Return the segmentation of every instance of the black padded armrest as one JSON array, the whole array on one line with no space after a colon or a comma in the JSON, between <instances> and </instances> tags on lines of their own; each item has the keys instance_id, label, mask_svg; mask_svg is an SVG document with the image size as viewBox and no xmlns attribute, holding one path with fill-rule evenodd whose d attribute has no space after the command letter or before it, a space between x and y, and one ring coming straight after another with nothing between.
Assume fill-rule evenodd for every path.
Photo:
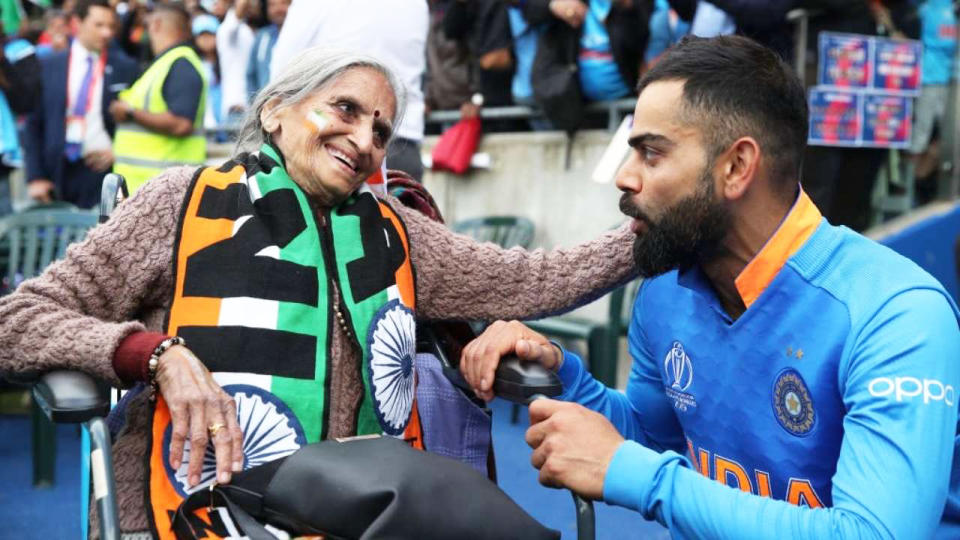
<instances>
[{"instance_id":1,"label":"black padded armrest","mask_svg":"<svg viewBox=\"0 0 960 540\"><path fill-rule=\"evenodd\" d=\"M535 362L524 362L512 354L502 358L496 370L493 388L497 396L514 403L526 404L535 397L554 397L563 393L563 387L558 375ZM444 374L450 382L464 390L468 396L473 396L472 390L460 373L458 366L460 358L460 348L475 336L464 323L464 330L471 333L467 336L455 336L430 323L422 323L417 325L417 351L433 354L440 361ZM454 343L459 337L460 347L454 347Z\"/></svg>"},{"instance_id":2,"label":"black padded armrest","mask_svg":"<svg viewBox=\"0 0 960 540\"><path fill-rule=\"evenodd\" d=\"M528 404L531 400L541 397L553 398L563 393L563 387L558 375L544 367L540 363L522 361L517 356L509 355L501 358L500 362L496 370L493 386L494 393L501 398L514 403Z\"/></svg>"},{"instance_id":3,"label":"black padded armrest","mask_svg":"<svg viewBox=\"0 0 960 540\"><path fill-rule=\"evenodd\" d=\"M32 392L35 400L47 417L54 423L80 423L88 421L93 418L106 416L110 410L109 390L101 385L91 376L78 371L60 370L48 373L42 376L40 381L34 385Z\"/></svg>"}]
</instances>

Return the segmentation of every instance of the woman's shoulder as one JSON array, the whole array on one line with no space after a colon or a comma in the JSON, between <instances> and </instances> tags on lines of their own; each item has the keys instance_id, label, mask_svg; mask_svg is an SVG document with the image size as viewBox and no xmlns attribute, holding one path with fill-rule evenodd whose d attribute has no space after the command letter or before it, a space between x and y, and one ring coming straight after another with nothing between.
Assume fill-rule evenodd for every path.
<instances>
[{"instance_id":1,"label":"woman's shoulder","mask_svg":"<svg viewBox=\"0 0 960 540\"><path fill-rule=\"evenodd\" d=\"M197 166L181 166L168 168L160 174L145 183L136 193L136 197L147 197L154 199L172 197L178 195L182 196L190 184L193 178L198 171Z\"/></svg>"},{"instance_id":2,"label":"woman's shoulder","mask_svg":"<svg viewBox=\"0 0 960 540\"><path fill-rule=\"evenodd\" d=\"M181 166L167 169L141 186L129 199L119 206L110 221L133 219L138 222L143 218L149 216L147 221L155 224L159 221L165 221L164 216L168 215L173 216L178 215L188 189L195 174L199 170L194 166Z\"/></svg>"}]
</instances>

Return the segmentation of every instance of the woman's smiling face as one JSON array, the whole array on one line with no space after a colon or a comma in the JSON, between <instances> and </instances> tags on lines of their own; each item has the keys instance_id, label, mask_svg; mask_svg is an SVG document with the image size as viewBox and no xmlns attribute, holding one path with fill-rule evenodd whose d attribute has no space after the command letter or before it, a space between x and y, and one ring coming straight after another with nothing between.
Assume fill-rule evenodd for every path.
<instances>
[{"instance_id":1,"label":"woman's smiling face","mask_svg":"<svg viewBox=\"0 0 960 540\"><path fill-rule=\"evenodd\" d=\"M269 103L264 106L261 118L263 126L283 155L288 174L306 193L325 206L334 206L346 198L381 166L392 132L397 103L394 92L387 79L380 71L367 67L354 67L342 73L327 85L300 102L288 107L278 107Z\"/></svg>"}]
</instances>

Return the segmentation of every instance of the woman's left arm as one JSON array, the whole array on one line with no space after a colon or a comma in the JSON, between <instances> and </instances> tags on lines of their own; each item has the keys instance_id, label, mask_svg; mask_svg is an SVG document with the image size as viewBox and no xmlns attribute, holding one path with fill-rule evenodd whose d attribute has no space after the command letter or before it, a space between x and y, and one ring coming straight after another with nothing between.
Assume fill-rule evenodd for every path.
<instances>
[{"instance_id":1,"label":"woman's left arm","mask_svg":"<svg viewBox=\"0 0 960 540\"><path fill-rule=\"evenodd\" d=\"M633 234L626 225L603 234L596 239L572 248L548 251L541 249L529 251L520 248L504 249L492 243L479 243L466 236L458 234L391 199L390 204L403 218L410 240L411 258L416 275L417 309L419 315L434 319L534 319L566 311L587 303L635 277L636 273L632 255Z\"/></svg>"}]
</instances>

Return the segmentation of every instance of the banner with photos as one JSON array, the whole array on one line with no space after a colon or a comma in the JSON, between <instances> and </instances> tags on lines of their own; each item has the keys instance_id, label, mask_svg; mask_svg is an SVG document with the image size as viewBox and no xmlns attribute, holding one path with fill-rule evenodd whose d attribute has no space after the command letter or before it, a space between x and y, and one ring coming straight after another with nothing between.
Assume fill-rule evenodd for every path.
<instances>
[{"instance_id":1,"label":"banner with photos","mask_svg":"<svg viewBox=\"0 0 960 540\"><path fill-rule=\"evenodd\" d=\"M819 64L817 86L810 89L808 98L810 107L809 144L819 146L904 148L909 146L912 127L912 99L919 94L922 82L922 45L919 41L890 39L870 36L824 32L819 35Z\"/></svg>"}]
</instances>

